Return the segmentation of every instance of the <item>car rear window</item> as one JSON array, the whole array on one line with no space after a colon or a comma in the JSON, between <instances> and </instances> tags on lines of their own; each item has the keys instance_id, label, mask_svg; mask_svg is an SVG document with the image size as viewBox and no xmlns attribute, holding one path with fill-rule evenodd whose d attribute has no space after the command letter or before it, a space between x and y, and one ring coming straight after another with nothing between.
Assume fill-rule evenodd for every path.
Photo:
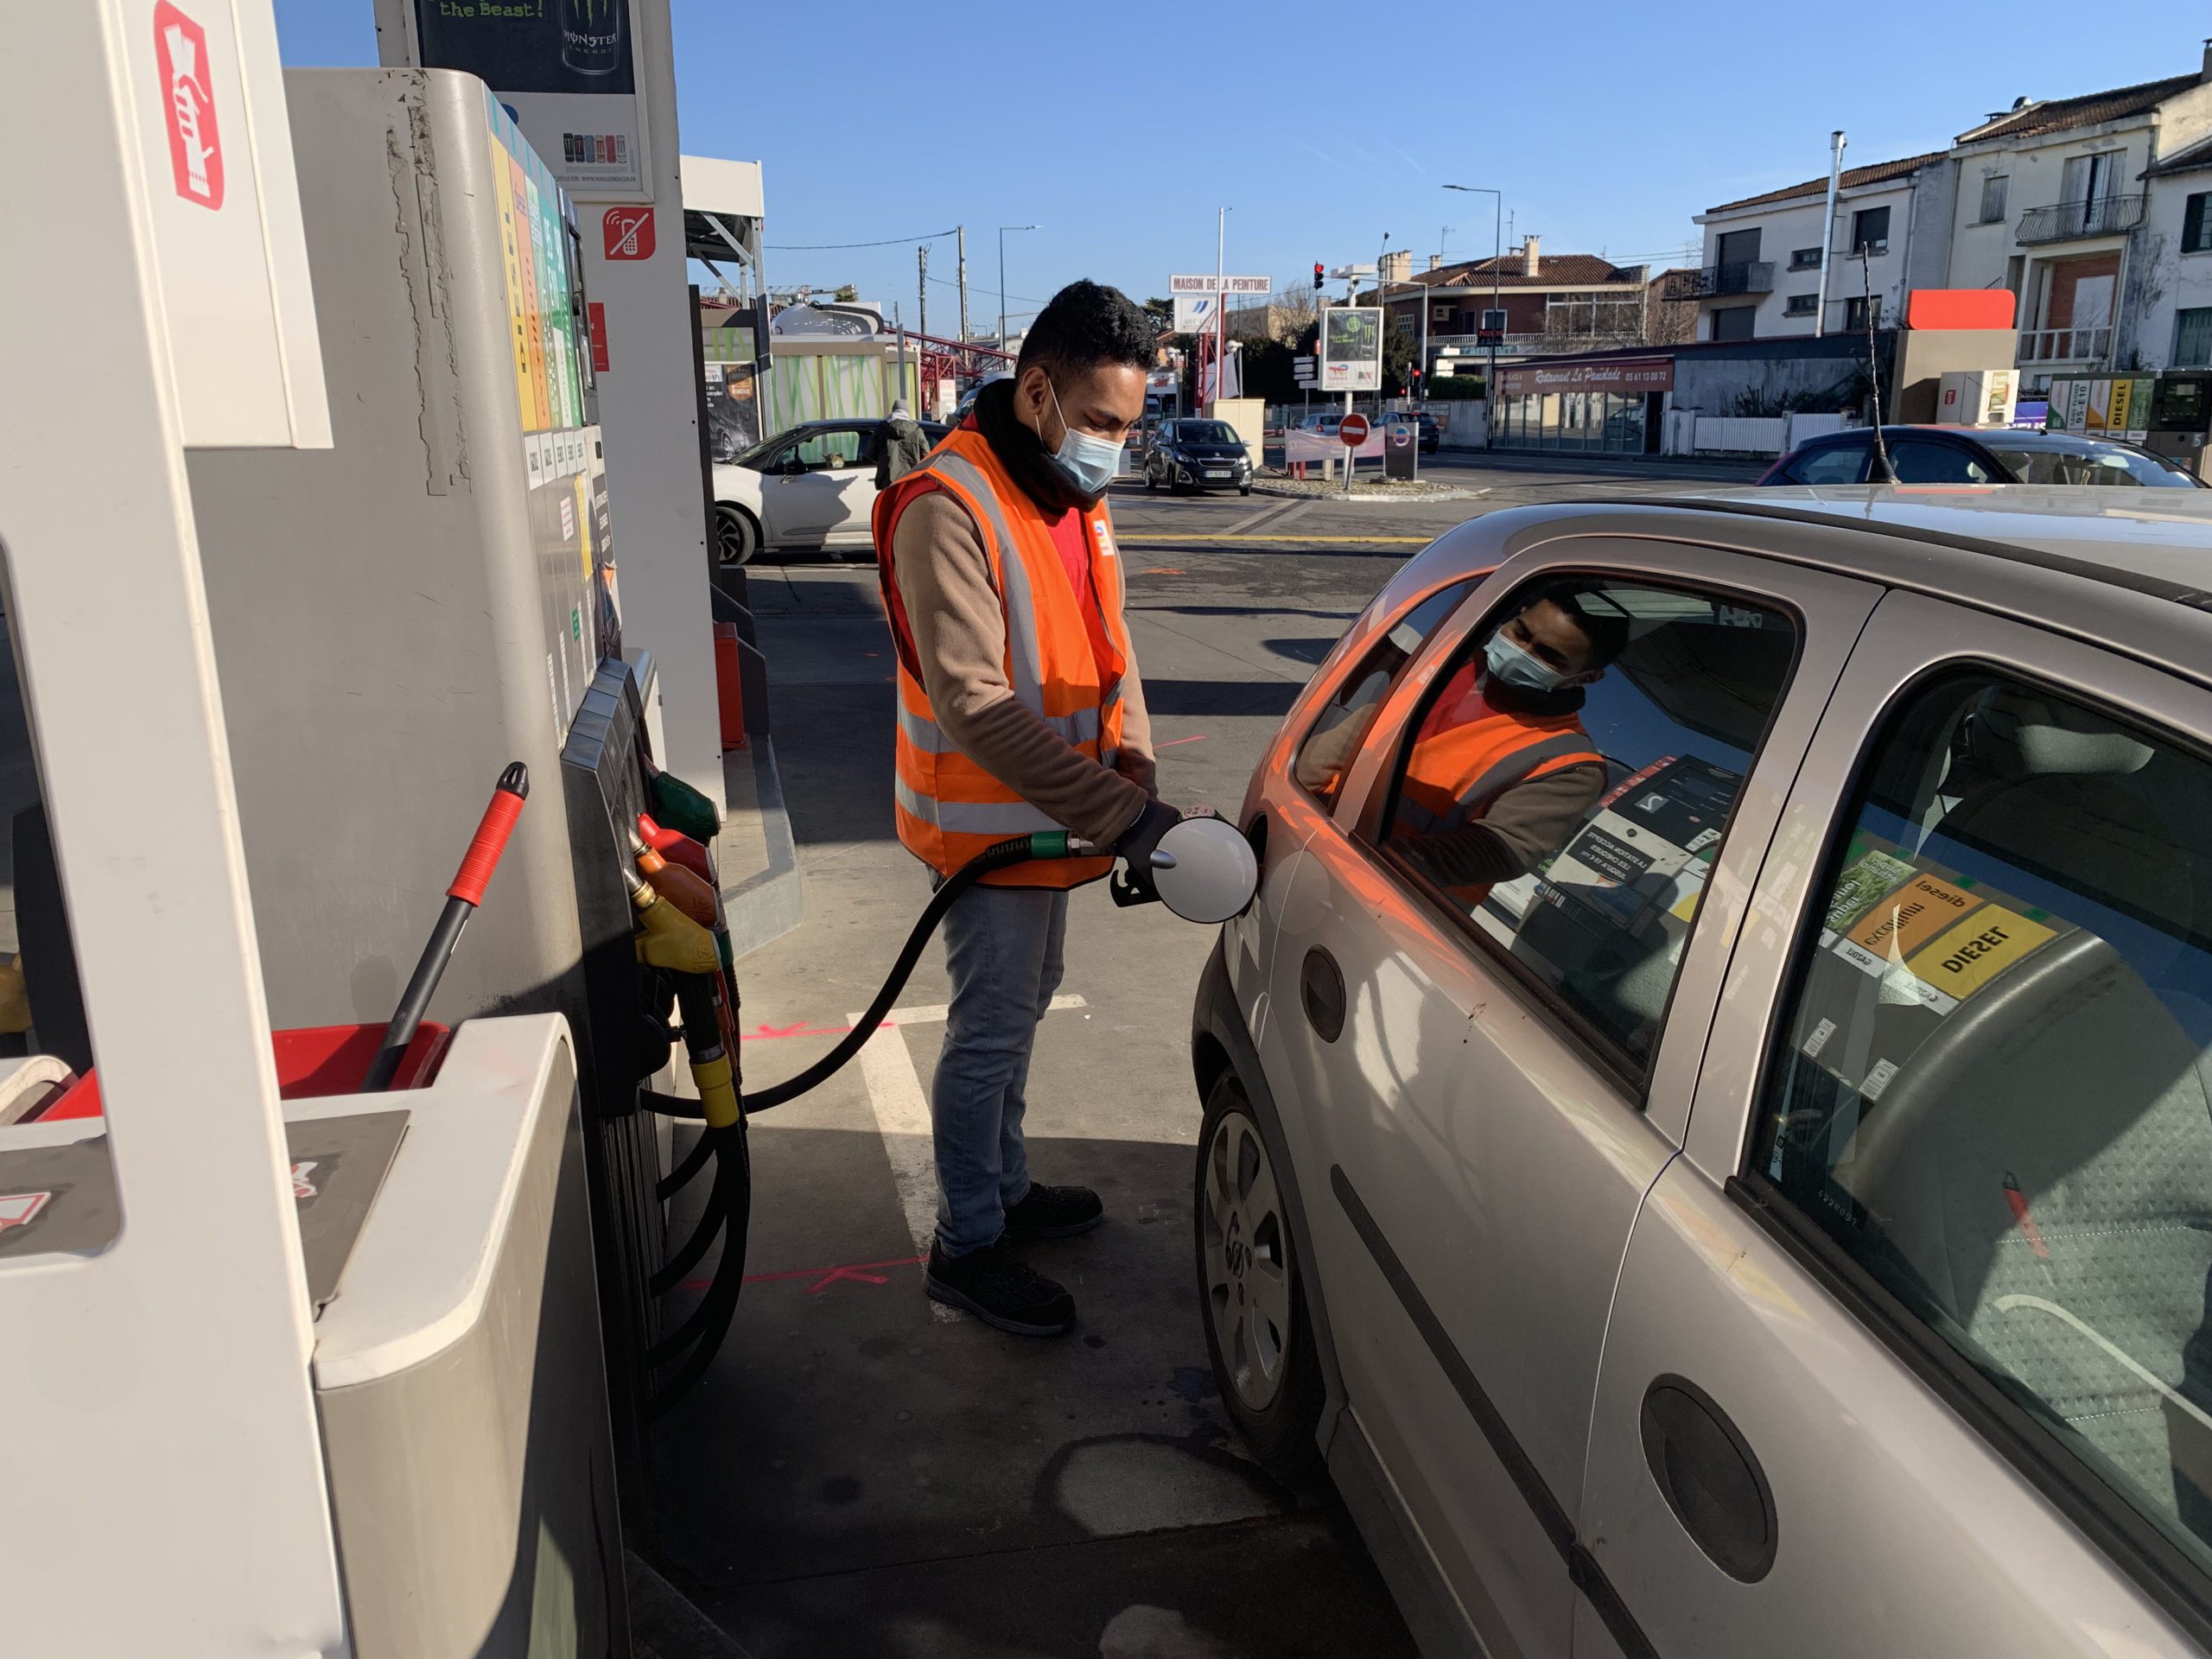
<instances>
[{"instance_id":1,"label":"car rear window","mask_svg":"<svg viewBox=\"0 0 2212 1659\"><path fill-rule=\"evenodd\" d=\"M1990 443L1991 451L2019 482L2041 485L2191 487L2188 476L2161 463L2158 459L2117 445L2082 444L2080 448L2005 448L1999 443Z\"/></svg>"}]
</instances>

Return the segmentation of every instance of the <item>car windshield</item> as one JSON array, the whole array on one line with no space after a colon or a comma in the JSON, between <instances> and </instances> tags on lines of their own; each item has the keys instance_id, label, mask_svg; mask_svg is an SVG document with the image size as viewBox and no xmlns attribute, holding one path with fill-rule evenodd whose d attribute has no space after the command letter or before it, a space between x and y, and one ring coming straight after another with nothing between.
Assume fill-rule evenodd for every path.
<instances>
[{"instance_id":1,"label":"car windshield","mask_svg":"<svg viewBox=\"0 0 2212 1659\"><path fill-rule=\"evenodd\" d=\"M2060 447L2008 447L2000 441L1984 441L1987 448L2019 481L2030 484L2081 486L2103 485L2188 488L2192 485L2189 475L2157 457L2119 445L2086 440Z\"/></svg>"},{"instance_id":2,"label":"car windshield","mask_svg":"<svg viewBox=\"0 0 2212 1659\"><path fill-rule=\"evenodd\" d=\"M778 433L762 440L742 451L732 459L731 464L746 467L757 470L764 469L769 456L786 442L789 433Z\"/></svg>"},{"instance_id":3,"label":"car windshield","mask_svg":"<svg viewBox=\"0 0 2212 1659\"><path fill-rule=\"evenodd\" d=\"M1232 443L1239 442L1234 429L1225 423L1218 421L1185 421L1174 424L1170 432L1171 441L1186 442Z\"/></svg>"}]
</instances>

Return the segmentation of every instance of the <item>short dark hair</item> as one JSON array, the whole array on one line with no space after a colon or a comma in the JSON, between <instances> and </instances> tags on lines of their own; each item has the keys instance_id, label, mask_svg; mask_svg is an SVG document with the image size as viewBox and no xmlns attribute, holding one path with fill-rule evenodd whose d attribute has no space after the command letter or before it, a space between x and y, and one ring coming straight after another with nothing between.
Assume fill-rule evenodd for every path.
<instances>
[{"instance_id":1,"label":"short dark hair","mask_svg":"<svg viewBox=\"0 0 2212 1659\"><path fill-rule=\"evenodd\" d=\"M1018 377L1034 363L1056 378L1083 376L1103 365L1120 364L1147 371L1154 365L1160 326L1156 320L1117 289L1084 278L1059 290L1033 320L1027 332L1014 369Z\"/></svg>"},{"instance_id":2,"label":"short dark hair","mask_svg":"<svg viewBox=\"0 0 2212 1659\"><path fill-rule=\"evenodd\" d=\"M1548 600L1566 613L1589 644L1588 668L1607 668L1623 654L1630 641L1630 620L1596 590L1564 582L1544 587L1530 596L1529 604Z\"/></svg>"}]
</instances>

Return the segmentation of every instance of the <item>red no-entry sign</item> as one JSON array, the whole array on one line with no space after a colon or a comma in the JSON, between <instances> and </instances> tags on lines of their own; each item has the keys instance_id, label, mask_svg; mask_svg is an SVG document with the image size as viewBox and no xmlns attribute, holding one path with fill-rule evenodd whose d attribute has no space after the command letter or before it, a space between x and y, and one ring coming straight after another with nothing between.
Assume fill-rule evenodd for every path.
<instances>
[{"instance_id":1,"label":"red no-entry sign","mask_svg":"<svg viewBox=\"0 0 2212 1659\"><path fill-rule=\"evenodd\" d=\"M1357 412L1345 416L1339 428L1339 438L1347 447L1356 447L1363 442L1369 435L1370 425L1366 417Z\"/></svg>"}]
</instances>

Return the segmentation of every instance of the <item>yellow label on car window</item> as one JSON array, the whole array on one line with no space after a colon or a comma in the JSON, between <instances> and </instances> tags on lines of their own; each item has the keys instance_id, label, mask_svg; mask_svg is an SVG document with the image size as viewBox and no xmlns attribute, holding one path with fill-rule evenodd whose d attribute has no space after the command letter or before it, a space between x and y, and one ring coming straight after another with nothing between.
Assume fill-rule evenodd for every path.
<instances>
[{"instance_id":1,"label":"yellow label on car window","mask_svg":"<svg viewBox=\"0 0 2212 1659\"><path fill-rule=\"evenodd\" d=\"M1926 873L1918 873L1904 886L1878 901L1862 918L1849 938L1862 948L1885 959L1901 959L1926 944L1981 902L1978 897Z\"/></svg>"},{"instance_id":2,"label":"yellow label on car window","mask_svg":"<svg viewBox=\"0 0 2212 1659\"><path fill-rule=\"evenodd\" d=\"M1988 903L1907 961L1906 967L1916 977L1953 997L1961 999L1970 995L2040 944L2054 937L2056 930L1997 905Z\"/></svg>"}]
</instances>

